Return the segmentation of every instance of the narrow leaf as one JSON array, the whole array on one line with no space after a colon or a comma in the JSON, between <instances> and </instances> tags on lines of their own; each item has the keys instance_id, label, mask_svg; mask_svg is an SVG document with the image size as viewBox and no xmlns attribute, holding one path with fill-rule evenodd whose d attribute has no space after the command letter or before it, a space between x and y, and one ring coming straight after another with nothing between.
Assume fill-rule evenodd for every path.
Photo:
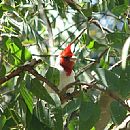
<instances>
[{"instance_id":1,"label":"narrow leaf","mask_svg":"<svg viewBox=\"0 0 130 130\"><path fill-rule=\"evenodd\" d=\"M63 130L63 123L62 112L62 108L61 107L58 107L54 108L54 118L55 116L54 127L55 127L54 130Z\"/></svg>"},{"instance_id":2,"label":"narrow leaf","mask_svg":"<svg viewBox=\"0 0 130 130\"><path fill-rule=\"evenodd\" d=\"M2 130L3 127L6 121L6 117L3 115L1 115L0 120L0 130Z\"/></svg>"},{"instance_id":3,"label":"narrow leaf","mask_svg":"<svg viewBox=\"0 0 130 130\"><path fill-rule=\"evenodd\" d=\"M22 81L20 85L20 92L27 106L31 113L33 112L33 101L32 96L28 90L26 89L25 85L25 81Z\"/></svg>"}]
</instances>

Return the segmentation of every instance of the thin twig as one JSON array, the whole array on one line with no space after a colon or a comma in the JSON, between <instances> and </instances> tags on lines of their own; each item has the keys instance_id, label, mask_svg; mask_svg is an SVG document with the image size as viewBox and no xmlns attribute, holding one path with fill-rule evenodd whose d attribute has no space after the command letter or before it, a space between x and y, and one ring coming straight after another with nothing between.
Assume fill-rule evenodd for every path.
<instances>
[{"instance_id":1,"label":"thin twig","mask_svg":"<svg viewBox=\"0 0 130 130\"><path fill-rule=\"evenodd\" d=\"M79 69L79 70L75 76L76 80L77 79L79 75L80 75L87 70L92 66L99 62L99 61L108 50L110 48L106 48L99 56L97 61L96 59L95 61L91 62L85 66Z\"/></svg>"},{"instance_id":2,"label":"thin twig","mask_svg":"<svg viewBox=\"0 0 130 130\"><path fill-rule=\"evenodd\" d=\"M33 56L42 57L46 57L44 58L48 57L47 58L52 56L57 57L60 55L50 54L51 55L47 54L48 55L44 54L40 55L34 54L31 55Z\"/></svg>"},{"instance_id":3,"label":"thin twig","mask_svg":"<svg viewBox=\"0 0 130 130\"><path fill-rule=\"evenodd\" d=\"M84 28L80 33L71 43L71 44L75 43L84 32L87 28Z\"/></svg>"},{"instance_id":4,"label":"thin twig","mask_svg":"<svg viewBox=\"0 0 130 130\"><path fill-rule=\"evenodd\" d=\"M106 88L105 89L97 86L96 84L94 87L94 88L99 90L103 92L111 97L115 100L117 101L123 106L130 112L130 107L124 102L126 101L124 101L118 96L114 93Z\"/></svg>"},{"instance_id":5,"label":"thin twig","mask_svg":"<svg viewBox=\"0 0 130 130\"><path fill-rule=\"evenodd\" d=\"M77 26L75 25L80 26L84 23L82 22L86 22L84 21L79 22L81 23L75 23L71 25L62 31L61 31L55 35L57 36L64 32L68 30L74 26Z\"/></svg>"},{"instance_id":6,"label":"thin twig","mask_svg":"<svg viewBox=\"0 0 130 130\"><path fill-rule=\"evenodd\" d=\"M97 62L94 61L92 62L91 62L85 66L81 68L80 69L75 76L75 79L77 79L79 75L80 75L87 70Z\"/></svg>"},{"instance_id":7,"label":"thin twig","mask_svg":"<svg viewBox=\"0 0 130 130\"><path fill-rule=\"evenodd\" d=\"M68 95L67 96L65 92L74 85L82 86L86 86L85 89L89 89L93 88L93 87L95 84L95 82L89 83L91 84L77 81L72 83L71 83L66 86L66 87L62 89L60 95L59 93L62 104L63 103L67 101L72 99L73 98L77 97L80 93L80 91L77 91L77 90Z\"/></svg>"},{"instance_id":8,"label":"thin twig","mask_svg":"<svg viewBox=\"0 0 130 130\"><path fill-rule=\"evenodd\" d=\"M121 62L122 64L123 59L121 60L120 60L110 67L108 70L112 70L114 68L118 66L120 66ZM130 53L127 57L127 59L130 58Z\"/></svg>"},{"instance_id":9,"label":"thin twig","mask_svg":"<svg viewBox=\"0 0 130 130\"><path fill-rule=\"evenodd\" d=\"M75 43L78 39L83 33L87 28L86 28L84 29L83 29L79 35L71 42L71 44ZM73 34L78 28L78 26L75 31L62 43L59 47L63 46ZM58 49L55 51L56 52Z\"/></svg>"},{"instance_id":10,"label":"thin twig","mask_svg":"<svg viewBox=\"0 0 130 130\"><path fill-rule=\"evenodd\" d=\"M46 78L39 74L36 70L29 66L25 69L39 80L43 81L44 82L53 90L59 95L59 89L56 87L58 86L56 86L52 83Z\"/></svg>"},{"instance_id":11,"label":"thin twig","mask_svg":"<svg viewBox=\"0 0 130 130\"><path fill-rule=\"evenodd\" d=\"M112 98L117 101L123 106L130 112L130 107L124 102L126 101L124 101L118 96L116 94L105 88L102 88L96 85L96 82L92 83L94 84L83 83L79 82L80 83L72 83L67 85L66 87L69 88L74 85L80 85L78 86L86 85L86 89L90 89L93 88L97 89L106 94ZM69 95L62 95L61 98L61 102L63 103L67 101L72 99L73 98L78 96L80 92L81 91L75 91ZM63 90L65 90L64 88Z\"/></svg>"}]
</instances>

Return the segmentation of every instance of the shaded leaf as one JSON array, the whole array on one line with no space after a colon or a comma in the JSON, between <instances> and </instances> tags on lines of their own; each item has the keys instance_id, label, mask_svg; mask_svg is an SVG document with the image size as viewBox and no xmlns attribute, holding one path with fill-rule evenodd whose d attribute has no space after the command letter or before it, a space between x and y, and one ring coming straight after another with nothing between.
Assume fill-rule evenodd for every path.
<instances>
[{"instance_id":1,"label":"shaded leaf","mask_svg":"<svg viewBox=\"0 0 130 130\"><path fill-rule=\"evenodd\" d=\"M126 37L125 33L122 32L118 33L120 32L117 32L113 33L107 34L107 37L110 43L112 43L112 45L111 46L116 49L121 49L124 44Z\"/></svg>"},{"instance_id":2,"label":"shaded leaf","mask_svg":"<svg viewBox=\"0 0 130 130\"><path fill-rule=\"evenodd\" d=\"M54 124L54 130L63 130L63 121L62 112L62 108L60 106L55 108L54 107L53 111L55 119Z\"/></svg>"},{"instance_id":3,"label":"shaded leaf","mask_svg":"<svg viewBox=\"0 0 130 130\"><path fill-rule=\"evenodd\" d=\"M16 125L13 119L12 118L8 118L6 121L5 125L3 126L2 130L10 130L10 128L15 126Z\"/></svg>"},{"instance_id":4,"label":"shaded leaf","mask_svg":"<svg viewBox=\"0 0 130 130\"><path fill-rule=\"evenodd\" d=\"M51 114L49 109L46 107L44 106L46 105L45 102L41 101L38 101L36 105L36 109L35 107L34 111L37 118L38 120L39 118L39 121L43 123L43 124L49 128L52 128L53 124L52 125L51 115L49 114Z\"/></svg>"},{"instance_id":5,"label":"shaded leaf","mask_svg":"<svg viewBox=\"0 0 130 130\"><path fill-rule=\"evenodd\" d=\"M119 77L114 73L108 70L99 68L97 70L98 73L97 73L100 78L100 81L98 82L102 82L100 83L106 87L110 88L112 90L119 91Z\"/></svg>"},{"instance_id":6,"label":"shaded leaf","mask_svg":"<svg viewBox=\"0 0 130 130\"><path fill-rule=\"evenodd\" d=\"M111 115L114 122L114 123L119 124L126 118L127 111L119 102L115 101L113 101L110 106L111 108Z\"/></svg>"},{"instance_id":7,"label":"shaded leaf","mask_svg":"<svg viewBox=\"0 0 130 130\"><path fill-rule=\"evenodd\" d=\"M0 19L2 17L4 10L3 12L2 7L0 7L0 11L1 9L0 14Z\"/></svg>"},{"instance_id":8,"label":"shaded leaf","mask_svg":"<svg viewBox=\"0 0 130 130\"><path fill-rule=\"evenodd\" d=\"M32 119L30 123L30 127L29 125L28 130L53 130L51 129L43 124L44 123L40 122L40 119L39 121L35 115L34 116L33 114Z\"/></svg>"},{"instance_id":9,"label":"shaded leaf","mask_svg":"<svg viewBox=\"0 0 130 130\"><path fill-rule=\"evenodd\" d=\"M72 113L74 111L79 108L80 104L80 100L79 99L75 99L67 103L63 109L63 115L68 114L68 115Z\"/></svg>"},{"instance_id":10,"label":"shaded leaf","mask_svg":"<svg viewBox=\"0 0 130 130\"><path fill-rule=\"evenodd\" d=\"M31 91L36 97L41 99L44 100L50 104L55 105L55 103L52 98L44 87L39 80L35 79L32 79L31 82Z\"/></svg>"},{"instance_id":11,"label":"shaded leaf","mask_svg":"<svg viewBox=\"0 0 130 130\"><path fill-rule=\"evenodd\" d=\"M90 130L95 124L99 119L100 113L100 108L98 104L96 103L90 102L92 101L87 101L86 97L84 96L86 95L82 95L81 103L80 107L79 120L79 130Z\"/></svg>"},{"instance_id":12,"label":"shaded leaf","mask_svg":"<svg viewBox=\"0 0 130 130\"><path fill-rule=\"evenodd\" d=\"M58 1L60 0L53 0L56 5L59 12L60 16L64 18L65 16L65 12L64 14L65 10L64 1L62 0Z\"/></svg>"},{"instance_id":13,"label":"shaded leaf","mask_svg":"<svg viewBox=\"0 0 130 130\"><path fill-rule=\"evenodd\" d=\"M0 65L0 77L1 77L5 76L6 72L6 69L4 65L2 65L4 64Z\"/></svg>"},{"instance_id":14,"label":"shaded leaf","mask_svg":"<svg viewBox=\"0 0 130 130\"><path fill-rule=\"evenodd\" d=\"M48 80L57 86L59 85L60 78L60 74L58 69L51 67L50 66L46 73L46 75L45 75Z\"/></svg>"}]
</instances>

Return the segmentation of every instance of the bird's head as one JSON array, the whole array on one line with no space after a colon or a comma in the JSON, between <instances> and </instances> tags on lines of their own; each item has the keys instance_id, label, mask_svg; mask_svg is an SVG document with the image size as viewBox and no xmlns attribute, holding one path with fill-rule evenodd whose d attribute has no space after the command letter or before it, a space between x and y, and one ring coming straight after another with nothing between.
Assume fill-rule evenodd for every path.
<instances>
[{"instance_id":1,"label":"bird's head","mask_svg":"<svg viewBox=\"0 0 130 130\"><path fill-rule=\"evenodd\" d=\"M67 76L71 75L72 70L74 66L76 59L76 58L72 52L71 49L71 45L73 44L69 44L60 54L60 64L64 69L66 73Z\"/></svg>"}]
</instances>

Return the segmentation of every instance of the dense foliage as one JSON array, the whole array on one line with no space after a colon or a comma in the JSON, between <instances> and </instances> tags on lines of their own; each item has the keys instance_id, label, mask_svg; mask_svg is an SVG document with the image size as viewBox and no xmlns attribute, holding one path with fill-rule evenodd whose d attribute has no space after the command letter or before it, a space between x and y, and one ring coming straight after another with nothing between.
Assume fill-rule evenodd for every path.
<instances>
[{"instance_id":1,"label":"dense foliage","mask_svg":"<svg viewBox=\"0 0 130 130\"><path fill-rule=\"evenodd\" d=\"M105 128L110 129L118 127L127 117L130 111L129 104L126 103L130 96L130 64L129 60L130 28L130 4L128 0L79 0L75 1L71 0L2 0L0 3L0 130L49 130L101 130ZM60 92L58 90L56 86L59 84L59 71L51 66L55 63L55 55L71 42L75 44L75 54L78 58L77 62L74 68L76 75L76 82L68 86L70 87L75 86L75 91L71 94L66 94L65 91L67 88ZM50 86L50 89L54 89L55 93L48 93L45 83Z\"/></svg>"}]
</instances>

